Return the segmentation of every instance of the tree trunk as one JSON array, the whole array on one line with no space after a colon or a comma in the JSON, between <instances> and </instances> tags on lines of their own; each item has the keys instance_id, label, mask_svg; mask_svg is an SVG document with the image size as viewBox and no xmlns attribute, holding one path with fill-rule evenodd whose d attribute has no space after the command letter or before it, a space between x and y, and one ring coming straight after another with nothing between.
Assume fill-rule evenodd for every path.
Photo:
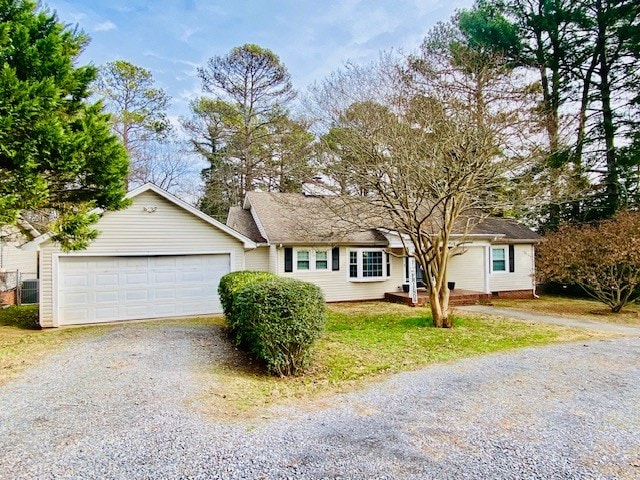
<instances>
[{"instance_id":1,"label":"tree trunk","mask_svg":"<svg viewBox=\"0 0 640 480\"><path fill-rule=\"evenodd\" d=\"M429 299L434 327L439 328L452 328L452 323L450 318L449 305L449 293L448 288L446 286L432 286L429 291Z\"/></svg>"},{"instance_id":2,"label":"tree trunk","mask_svg":"<svg viewBox=\"0 0 640 480\"><path fill-rule=\"evenodd\" d=\"M609 4L603 4L602 0L596 0L596 9L598 33L596 47L596 54L600 56L599 73L600 81L598 85L602 107L602 130L605 142L606 176L605 175L606 199L605 214L610 217L620 208L620 196L619 175L615 145L616 128L614 122L611 94L611 66L615 62L614 58L609 58L607 39L609 24L610 8ZM612 57L616 55L611 53Z\"/></svg>"}]
</instances>

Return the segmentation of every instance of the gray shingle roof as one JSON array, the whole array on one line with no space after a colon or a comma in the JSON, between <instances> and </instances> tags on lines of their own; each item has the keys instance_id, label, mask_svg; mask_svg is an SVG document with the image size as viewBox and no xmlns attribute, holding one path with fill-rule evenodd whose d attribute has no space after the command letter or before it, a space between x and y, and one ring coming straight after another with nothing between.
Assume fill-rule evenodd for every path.
<instances>
[{"instance_id":1,"label":"gray shingle roof","mask_svg":"<svg viewBox=\"0 0 640 480\"><path fill-rule=\"evenodd\" d=\"M250 204L263 228L269 242L273 244L331 244L378 245L383 246L387 244L385 236L379 231L372 229L365 229L358 231L354 224L348 225L337 217L332 218L327 197L319 197L296 194L257 192L248 192L245 204Z\"/></svg>"},{"instance_id":2,"label":"gray shingle roof","mask_svg":"<svg viewBox=\"0 0 640 480\"><path fill-rule=\"evenodd\" d=\"M241 207L231 207L228 215L226 224L230 227L244 235L257 243L267 243L265 238L261 234L249 210L245 210Z\"/></svg>"},{"instance_id":3,"label":"gray shingle roof","mask_svg":"<svg viewBox=\"0 0 640 480\"><path fill-rule=\"evenodd\" d=\"M332 207L339 204L331 201L331 197L319 197L296 194L257 192L249 192L245 201L245 209L238 207L231 207L227 221L228 225L258 243L285 244L291 245L300 244L345 244L369 246L384 246L388 244L384 235L376 229L364 229L357 231L357 218L359 213L355 211L350 216L356 219L350 222L343 220L344 215L332 212ZM519 242L538 241L541 236L512 219L491 217L483 220L470 234L486 236L501 236L502 240ZM262 227L263 234L248 207L253 209L254 213Z\"/></svg>"},{"instance_id":4,"label":"gray shingle roof","mask_svg":"<svg viewBox=\"0 0 640 480\"><path fill-rule=\"evenodd\" d=\"M477 225L471 233L479 235L504 235L503 239L514 241L525 241L529 240L535 242L540 240L541 236L527 227L519 223L515 219L507 218L489 217L484 219L481 223Z\"/></svg>"}]
</instances>

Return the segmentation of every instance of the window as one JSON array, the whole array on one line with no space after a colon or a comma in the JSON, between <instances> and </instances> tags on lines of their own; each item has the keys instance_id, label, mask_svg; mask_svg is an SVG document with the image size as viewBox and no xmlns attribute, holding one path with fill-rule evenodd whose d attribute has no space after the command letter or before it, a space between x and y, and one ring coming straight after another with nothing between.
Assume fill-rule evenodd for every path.
<instances>
[{"instance_id":1,"label":"window","mask_svg":"<svg viewBox=\"0 0 640 480\"><path fill-rule=\"evenodd\" d=\"M357 278L358 276L358 262L357 260L358 256L356 251L350 251L349 254L350 261L349 264L349 276L352 278Z\"/></svg>"},{"instance_id":2,"label":"window","mask_svg":"<svg viewBox=\"0 0 640 480\"><path fill-rule=\"evenodd\" d=\"M315 266L316 270L327 270L328 268L328 252L326 251L316 251L315 254Z\"/></svg>"},{"instance_id":3,"label":"window","mask_svg":"<svg viewBox=\"0 0 640 480\"><path fill-rule=\"evenodd\" d=\"M385 253L382 249L359 249L349 251L349 278L358 281L373 281L381 279L387 279L390 275L390 264L389 255Z\"/></svg>"},{"instance_id":4,"label":"window","mask_svg":"<svg viewBox=\"0 0 640 480\"><path fill-rule=\"evenodd\" d=\"M310 247L303 247L299 249L297 248L291 248L291 269L287 271L287 256L285 250L285 272L293 272L295 267L295 272L303 272L326 271L330 270L332 267L331 257L328 249L316 250ZM295 257L295 263L293 260Z\"/></svg>"},{"instance_id":5,"label":"window","mask_svg":"<svg viewBox=\"0 0 640 480\"><path fill-rule=\"evenodd\" d=\"M362 277L379 277L383 276L383 252L379 251L362 251Z\"/></svg>"},{"instance_id":6,"label":"window","mask_svg":"<svg viewBox=\"0 0 640 480\"><path fill-rule=\"evenodd\" d=\"M301 250L299 250L296 257L297 261L297 270L309 270L310 268L310 264L309 257L310 259L309 251Z\"/></svg>"},{"instance_id":7,"label":"window","mask_svg":"<svg viewBox=\"0 0 640 480\"><path fill-rule=\"evenodd\" d=\"M504 247L499 247L495 248L492 248L492 272L502 272L506 271L506 252Z\"/></svg>"}]
</instances>

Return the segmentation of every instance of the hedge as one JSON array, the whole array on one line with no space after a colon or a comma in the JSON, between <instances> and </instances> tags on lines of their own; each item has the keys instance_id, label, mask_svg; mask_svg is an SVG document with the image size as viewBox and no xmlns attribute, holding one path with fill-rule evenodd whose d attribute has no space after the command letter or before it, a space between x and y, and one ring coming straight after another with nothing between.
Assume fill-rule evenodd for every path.
<instances>
[{"instance_id":1,"label":"hedge","mask_svg":"<svg viewBox=\"0 0 640 480\"><path fill-rule=\"evenodd\" d=\"M227 319L230 333L235 343L250 352L254 357L263 362L270 373L282 376L302 373L308 366L312 345L322 332L326 321L326 315L324 298L319 287L309 283L273 275L265 276L248 275L244 274L226 281L224 288L230 292L231 305Z\"/></svg>"},{"instance_id":2,"label":"hedge","mask_svg":"<svg viewBox=\"0 0 640 480\"><path fill-rule=\"evenodd\" d=\"M234 340L238 340L238 333L236 330L236 321L233 313L234 299L237 292L251 283L268 279L275 278L275 275L267 272L249 271L237 271L224 275L219 282L218 289L219 298L225 315L227 319L227 326L229 334ZM242 342L236 341L237 345Z\"/></svg>"}]
</instances>

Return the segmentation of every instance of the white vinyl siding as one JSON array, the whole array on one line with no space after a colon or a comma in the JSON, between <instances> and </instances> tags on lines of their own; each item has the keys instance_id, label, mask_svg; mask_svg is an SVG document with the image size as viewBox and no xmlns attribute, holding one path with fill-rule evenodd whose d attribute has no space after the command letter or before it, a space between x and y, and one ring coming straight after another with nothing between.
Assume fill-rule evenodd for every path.
<instances>
[{"instance_id":1,"label":"white vinyl siding","mask_svg":"<svg viewBox=\"0 0 640 480\"><path fill-rule=\"evenodd\" d=\"M447 271L447 282L455 282L455 289L468 290L481 292L485 292L485 270L486 272L485 249L483 246L471 246L466 249L463 254L454 256L450 259Z\"/></svg>"},{"instance_id":2,"label":"white vinyl siding","mask_svg":"<svg viewBox=\"0 0 640 480\"><path fill-rule=\"evenodd\" d=\"M507 257L506 271L491 273L490 278L490 292L522 290L529 290L533 289L534 281L534 246L531 244L516 244L514 247L514 272L509 272L509 263ZM508 257L508 246L504 246L506 252Z\"/></svg>"},{"instance_id":3,"label":"white vinyl siding","mask_svg":"<svg viewBox=\"0 0 640 480\"><path fill-rule=\"evenodd\" d=\"M320 286L327 302L383 299L386 292L400 291L403 282L404 271L402 258L390 256L390 263L391 277L379 279L373 282L354 282L349 280L349 250L357 251L357 248L345 247L340 248L339 262L340 270L333 272L331 264L331 248L326 246L328 252L329 266L328 270L319 270L313 271L284 273L284 248L276 248L277 260L277 274L310 282ZM307 247L312 250L325 250L325 247ZM308 249L305 247L298 247L302 249Z\"/></svg>"},{"instance_id":4,"label":"white vinyl siding","mask_svg":"<svg viewBox=\"0 0 640 480\"><path fill-rule=\"evenodd\" d=\"M27 238L14 227L7 226L0 229L0 271L14 272L19 271L26 276L23 278L36 278L37 270L37 251L33 250L23 250L18 247L26 242Z\"/></svg>"},{"instance_id":5,"label":"white vinyl siding","mask_svg":"<svg viewBox=\"0 0 640 480\"><path fill-rule=\"evenodd\" d=\"M244 269L244 248L242 242L169 201L152 191L146 191L133 198L130 206L124 210L105 213L96 225L101 234L85 251L79 252L77 256L160 255L229 254L231 271ZM59 247L49 240L41 246L40 260L41 264L40 312L41 324L44 328L54 326L54 298L56 294L54 282L58 260Z\"/></svg>"},{"instance_id":6,"label":"white vinyl siding","mask_svg":"<svg viewBox=\"0 0 640 480\"><path fill-rule=\"evenodd\" d=\"M245 269L252 271L270 271L270 251L269 247L259 247L252 250L245 251Z\"/></svg>"},{"instance_id":7,"label":"white vinyl siding","mask_svg":"<svg viewBox=\"0 0 640 480\"><path fill-rule=\"evenodd\" d=\"M20 271L24 278L37 278L37 251L31 250L22 250L15 244L5 244L2 248L2 258L1 267L4 271L11 272Z\"/></svg>"}]
</instances>

